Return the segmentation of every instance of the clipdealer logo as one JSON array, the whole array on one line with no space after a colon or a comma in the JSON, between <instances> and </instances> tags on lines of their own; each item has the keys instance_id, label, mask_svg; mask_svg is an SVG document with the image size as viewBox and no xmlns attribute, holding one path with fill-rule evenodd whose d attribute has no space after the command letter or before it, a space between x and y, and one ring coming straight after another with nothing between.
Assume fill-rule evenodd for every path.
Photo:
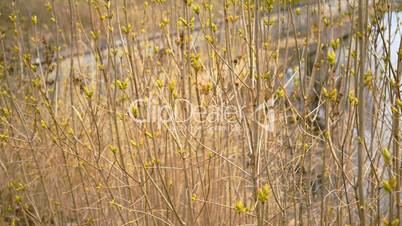
<instances>
[{"instance_id":1,"label":"clipdealer logo","mask_svg":"<svg viewBox=\"0 0 402 226\"><path fill-rule=\"evenodd\" d=\"M273 129L274 116L273 105L273 100L261 103L254 111L247 111L247 106L231 105L224 105L202 106L192 103L186 99L177 99L172 103L162 103L152 98L136 99L130 104L127 110L130 117L135 123L143 124L146 123L157 123L158 125L172 123L180 124L190 122L194 124L201 123L220 125L224 126L227 125L242 125L246 116L250 120L255 121L259 126L265 130L270 131ZM254 117L257 113L260 117Z\"/></svg>"}]
</instances>

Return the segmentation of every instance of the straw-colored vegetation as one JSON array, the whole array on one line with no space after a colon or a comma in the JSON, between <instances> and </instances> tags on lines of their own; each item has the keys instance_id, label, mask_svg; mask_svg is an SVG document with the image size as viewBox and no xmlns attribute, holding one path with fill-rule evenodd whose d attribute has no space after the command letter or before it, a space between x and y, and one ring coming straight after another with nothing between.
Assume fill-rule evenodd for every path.
<instances>
[{"instance_id":1,"label":"straw-colored vegetation","mask_svg":"<svg viewBox=\"0 0 402 226\"><path fill-rule=\"evenodd\" d=\"M400 133L402 53L399 49L400 35L388 29L398 2L386 0L303 0L48 0L0 0L0 225L359 225L400 225L401 209L401 162Z\"/></svg>"}]
</instances>

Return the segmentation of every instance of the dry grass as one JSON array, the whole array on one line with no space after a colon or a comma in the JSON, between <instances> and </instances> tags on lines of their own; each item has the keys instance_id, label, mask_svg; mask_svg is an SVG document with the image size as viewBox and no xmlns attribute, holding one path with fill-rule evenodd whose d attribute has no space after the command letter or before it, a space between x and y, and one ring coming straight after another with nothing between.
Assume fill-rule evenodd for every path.
<instances>
[{"instance_id":1,"label":"dry grass","mask_svg":"<svg viewBox=\"0 0 402 226\"><path fill-rule=\"evenodd\" d=\"M386 34L380 28L384 5L372 4L378 10L366 12L372 17L377 16L379 20L372 20L369 31L356 26L365 19L356 15L359 9L342 1L341 12L337 12L336 1L331 1L332 7L319 0L294 8L298 1L289 5L283 1L178 1L127 1L75 0L53 1L32 0L29 5L22 1L0 3L2 37L0 41L0 225L289 225L356 225L364 221L371 225L381 225L386 218L390 225L398 225L400 181L399 114L401 108L399 63L391 68L388 59L371 49ZM364 139L357 133L363 122L366 128ZM367 55L366 64L359 70L363 52ZM393 50L385 41L386 56ZM357 50L361 42L368 46L364 51ZM364 189L363 201L357 191ZM365 159L357 162L359 152Z\"/></svg>"}]
</instances>

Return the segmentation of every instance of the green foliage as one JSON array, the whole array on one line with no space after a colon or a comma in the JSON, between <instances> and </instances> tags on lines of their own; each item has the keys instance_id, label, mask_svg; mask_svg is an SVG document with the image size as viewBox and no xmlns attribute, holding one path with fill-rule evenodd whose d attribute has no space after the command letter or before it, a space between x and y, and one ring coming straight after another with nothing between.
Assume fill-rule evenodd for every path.
<instances>
[{"instance_id":1,"label":"green foliage","mask_svg":"<svg viewBox=\"0 0 402 226\"><path fill-rule=\"evenodd\" d=\"M269 190L269 186L270 185L266 184L262 187L264 188L260 188L257 194L258 200L263 203L267 202L269 198L270 188Z\"/></svg>"},{"instance_id":2,"label":"green foliage","mask_svg":"<svg viewBox=\"0 0 402 226\"><path fill-rule=\"evenodd\" d=\"M334 66L336 61L336 55L334 51L330 50L329 49L327 53L327 57L328 63L332 66Z\"/></svg>"}]
</instances>

